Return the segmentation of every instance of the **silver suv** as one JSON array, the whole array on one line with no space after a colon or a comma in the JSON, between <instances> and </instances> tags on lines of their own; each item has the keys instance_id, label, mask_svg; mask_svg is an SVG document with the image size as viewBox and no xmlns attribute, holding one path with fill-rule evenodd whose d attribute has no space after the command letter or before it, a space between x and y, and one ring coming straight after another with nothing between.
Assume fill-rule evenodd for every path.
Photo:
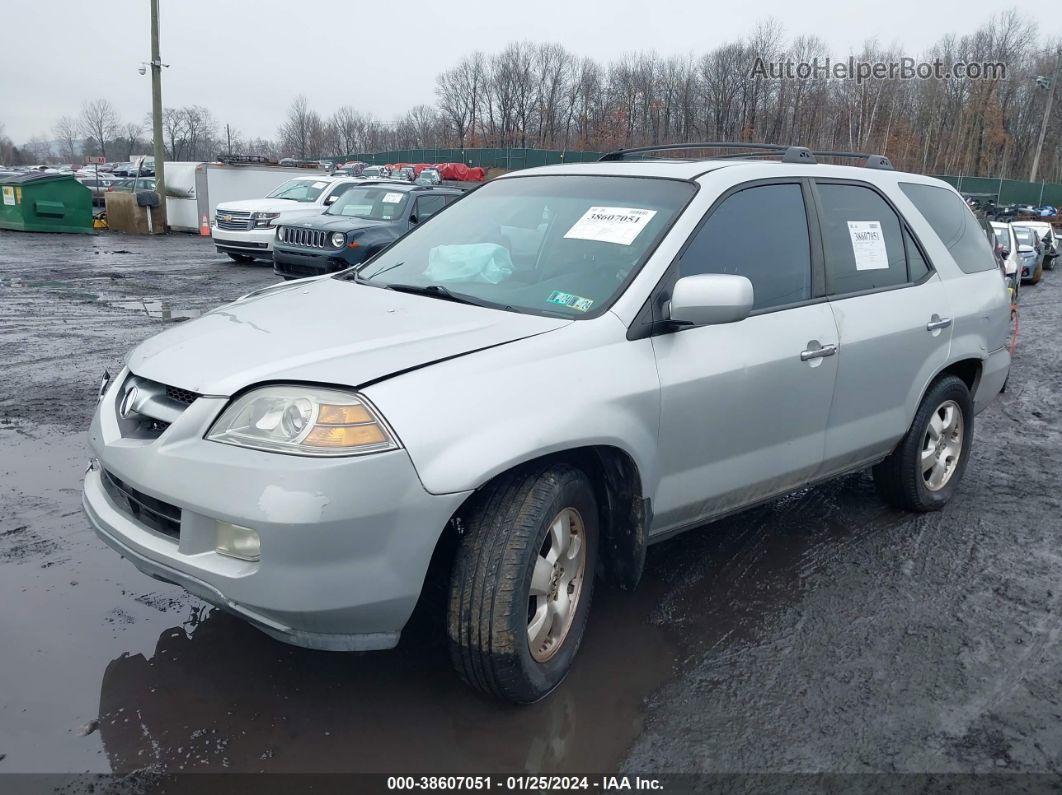
<instances>
[{"instance_id":1,"label":"silver suv","mask_svg":"<svg viewBox=\"0 0 1062 795\"><path fill-rule=\"evenodd\" d=\"M317 649L366 650L394 647L422 592L449 591L445 618L454 667L470 685L505 699L531 703L556 687L572 664L585 629L596 576L630 589L641 577L647 545L798 488L869 466L886 501L917 512L940 509L953 496L969 459L975 415L998 394L1008 374L1009 301L992 249L960 195L940 180L894 171L878 156L861 166L819 165L808 150L778 147L778 159L664 160L635 149L611 155L603 162L531 169L495 180L462 198L364 264L338 274L267 287L149 339L130 353L125 370L103 387L90 433L93 458L84 482L84 511L102 538L142 571L182 587L286 642Z\"/></svg>"}]
</instances>

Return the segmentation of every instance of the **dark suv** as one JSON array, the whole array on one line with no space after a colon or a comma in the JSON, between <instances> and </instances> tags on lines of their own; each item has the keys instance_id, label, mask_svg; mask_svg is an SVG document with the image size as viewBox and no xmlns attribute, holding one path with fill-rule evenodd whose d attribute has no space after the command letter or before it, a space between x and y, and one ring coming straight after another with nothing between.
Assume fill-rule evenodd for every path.
<instances>
[{"instance_id":1,"label":"dark suv","mask_svg":"<svg viewBox=\"0 0 1062 795\"><path fill-rule=\"evenodd\" d=\"M302 278L341 270L363 262L442 209L461 195L463 191L456 189L397 183L382 183L377 185L369 184L350 189L322 215L278 226L273 251L274 273L287 279Z\"/></svg>"}]
</instances>

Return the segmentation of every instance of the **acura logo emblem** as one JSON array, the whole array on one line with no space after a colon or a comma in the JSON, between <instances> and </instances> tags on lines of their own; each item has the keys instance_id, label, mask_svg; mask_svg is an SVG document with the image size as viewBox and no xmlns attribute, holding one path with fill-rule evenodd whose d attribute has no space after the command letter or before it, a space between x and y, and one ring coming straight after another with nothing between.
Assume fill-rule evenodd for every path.
<instances>
[{"instance_id":1,"label":"acura logo emblem","mask_svg":"<svg viewBox=\"0 0 1062 795\"><path fill-rule=\"evenodd\" d=\"M134 404L138 396L138 388L134 385L129 388L124 395L118 411L123 419L128 419L131 414L135 413Z\"/></svg>"}]
</instances>

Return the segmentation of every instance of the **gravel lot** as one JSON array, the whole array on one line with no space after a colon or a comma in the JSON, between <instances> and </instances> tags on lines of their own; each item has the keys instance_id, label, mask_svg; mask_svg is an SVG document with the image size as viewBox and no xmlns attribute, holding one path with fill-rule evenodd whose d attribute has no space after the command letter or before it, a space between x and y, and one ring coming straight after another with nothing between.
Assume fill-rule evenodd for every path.
<instances>
[{"instance_id":1,"label":"gravel lot","mask_svg":"<svg viewBox=\"0 0 1062 795\"><path fill-rule=\"evenodd\" d=\"M101 374L145 336L275 280L269 266L232 264L200 237L57 236L0 232L0 329L4 374L0 395L0 604L0 772L381 771L407 773L751 771L1062 772L1062 491L1062 442L1057 407L1062 389L1062 274L1052 273L1022 294L1021 336L1008 391L977 419L975 451L956 499L941 513L916 517L883 507L867 474L853 475L674 539L651 549L643 585L633 595L600 588L576 669L558 692L542 703L518 710L484 701L457 683L435 634L414 628L394 652L348 655L306 651L281 644L171 587L143 576L97 540L80 513L80 481L87 457L85 436Z\"/></svg>"}]
</instances>

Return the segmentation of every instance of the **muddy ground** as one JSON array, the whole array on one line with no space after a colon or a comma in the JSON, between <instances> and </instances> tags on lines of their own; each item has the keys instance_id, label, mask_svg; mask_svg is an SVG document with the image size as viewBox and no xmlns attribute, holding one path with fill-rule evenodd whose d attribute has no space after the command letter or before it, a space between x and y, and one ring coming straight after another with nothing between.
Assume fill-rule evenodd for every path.
<instances>
[{"instance_id":1,"label":"muddy ground","mask_svg":"<svg viewBox=\"0 0 1062 795\"><path fill-rule=\"evenodd\" d=\"M414 630L394 652L343 655L302 650L276 642L174 588L143 576L96 539L80 512L80 482L87 458L85 436L99 380L137 342L162 328L275 280L268 266L233 264L197 237L52 236L0 233L0 772L262 771L513 772L817 771L1062 772L1062 438L1058 410L1062 378L1062 272L1024 292L1019 350L1007 393L977 419L977 446L956 499L940 514L912 516L882 506L866 473L811 489L651 548L643 584L633 595L600 588L576 668L558 692L540 704L518 709L487 702L459 685L435 636Z\"/></svg>"}]
</instances>

